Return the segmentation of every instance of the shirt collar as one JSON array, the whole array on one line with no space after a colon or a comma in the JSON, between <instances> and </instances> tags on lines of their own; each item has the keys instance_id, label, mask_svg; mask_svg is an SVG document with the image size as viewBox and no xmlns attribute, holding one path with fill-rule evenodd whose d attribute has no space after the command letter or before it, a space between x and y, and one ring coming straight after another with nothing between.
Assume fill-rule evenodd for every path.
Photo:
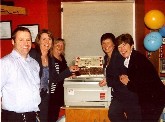
<instances>
[{"instance_id":1,"label":"shirt collar","mask_svg":"<svg viewBox=\"0 0 165 122\"><path fill-rule=\"evenodd\" d=\"M19 58L23 59L23 57L14 49L13 48L12 53L13 57L16 59L21 59ZM24 60L26 61L30 61L30 57L28 53L26 60L25 58Z\"/></svg>"},{"instance_id":2,"label":"shirt collar","mask_svg":"<svg viewBox=\"0 0 165 122\"><path fill-rule=\"evenodd\" d=\"M124 66L128 68L129 63L131 54L132 54L132 50L131 53L128 58L125 58L124 65Z\"/></svg>"}]
</instances>

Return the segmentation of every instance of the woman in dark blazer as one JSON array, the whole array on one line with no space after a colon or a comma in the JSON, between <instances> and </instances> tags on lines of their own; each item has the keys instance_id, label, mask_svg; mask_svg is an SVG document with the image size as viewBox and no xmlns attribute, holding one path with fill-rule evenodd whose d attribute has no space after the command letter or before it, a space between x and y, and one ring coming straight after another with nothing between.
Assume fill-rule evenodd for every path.
<instances>
[{"instance_id":1,"label":"woman in dark blazer","mask_svg":"<svg viewBox=\"0 0 165 122\"><path fill-rule=\"evenodd\" d=\"M49 69L50 73L50 79L49 77L50 85L50 92L48 117L48 122L56 122L58 119L60 111L60 107L64 106L64 89L63 85L64 83L64 79L70 76L75 76L75 74L74 73L79 70L78 66L72 66L68 67L67 62L65 59L64 55L65 43L64 39L60 38L53 40L53 47L50 52L51 58L51 62L50 66L51 68Z\"/></svg>"},{"instance_id":2,"label":"woman in dark blazer","mask_svg":"<svg viewBox=\"0 0 165 122\"><path fill-rule=\"evenodd\" d=\"M124 64L127 68L127 75L122 75L120 76L120 80L123 84L127 86L128 89L138 94L139 99L139 103L141 107L142 121L143 122L158 122L159 119L164 107L165 107L165 87L159 77L158 73L152 64L146 57L146 56L137 51L134 50L134 42L132 36L129 34L123 34L116 38L117 42L118 49L120 53L125 59Z\"/></svg>"}]
</instances>

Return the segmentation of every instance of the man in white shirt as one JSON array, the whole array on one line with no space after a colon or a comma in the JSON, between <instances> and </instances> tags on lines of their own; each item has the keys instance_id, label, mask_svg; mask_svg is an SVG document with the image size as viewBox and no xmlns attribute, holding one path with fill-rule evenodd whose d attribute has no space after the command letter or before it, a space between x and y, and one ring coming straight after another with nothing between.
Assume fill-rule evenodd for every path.
<instances>
[{"instance_id":1,"label":"man in white shirt","mask_svg":"<svg viewBox=\"0 0 165 122\"><path fill-rule=\"evenodd\" d=\"M1 66L0 70L1 78L1 103L2 113L1 118L2 116L2 122L36 122L37 113L35 112L39 111L38 105L39 105L41 100L40 98L39 89L40 85L39 70L39 65L34 59L29 56L29 52L31 48L32 43L31 38L31 34L29 30L29 29L22 27L17 27L12 34L12 40L13 48L12 52L1 59L0 60Z\"/></svg>"}]
</instances>

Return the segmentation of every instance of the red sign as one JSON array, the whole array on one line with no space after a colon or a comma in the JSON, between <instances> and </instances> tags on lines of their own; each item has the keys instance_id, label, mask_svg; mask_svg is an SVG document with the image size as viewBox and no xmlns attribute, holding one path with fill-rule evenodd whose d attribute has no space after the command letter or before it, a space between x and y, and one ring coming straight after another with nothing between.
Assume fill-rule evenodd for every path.
<instances>
[{"instance_id":1,"label":"red sign","mask_svg":"<svg viewBox=\"0 0 165 122\"><path fill-rule=\"evenodd\" d=\"M100 93L100 100L104 100L105 98L105 93Z\"/></svg>"}]
</instances>

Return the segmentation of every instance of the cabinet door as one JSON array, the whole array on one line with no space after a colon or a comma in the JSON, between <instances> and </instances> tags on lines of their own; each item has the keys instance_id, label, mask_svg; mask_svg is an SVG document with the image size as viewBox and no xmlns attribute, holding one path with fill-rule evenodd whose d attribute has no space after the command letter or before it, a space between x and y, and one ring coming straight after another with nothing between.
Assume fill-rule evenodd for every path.
<instances>
[{"instance_id":1,"label":"cabinet door","mask_svg":"<svg viewBox=\"0 0 165 122\"><path fill-rule=\"evenodd\" d=\"M66 109L65 113L66 115L66 122L99 122L100 111L97 109Z\"/></svg>"},{"instance_id":2,"label":"cabinet door","mask_svg":"<svg viewBox=\"0 0 165 122\"><path fill-rule=\"evenodd\" d=\"M108 117L108 109L101 109L100 112L100 122L110 122L109 118Z\"/></svg>"}]
</instances>

